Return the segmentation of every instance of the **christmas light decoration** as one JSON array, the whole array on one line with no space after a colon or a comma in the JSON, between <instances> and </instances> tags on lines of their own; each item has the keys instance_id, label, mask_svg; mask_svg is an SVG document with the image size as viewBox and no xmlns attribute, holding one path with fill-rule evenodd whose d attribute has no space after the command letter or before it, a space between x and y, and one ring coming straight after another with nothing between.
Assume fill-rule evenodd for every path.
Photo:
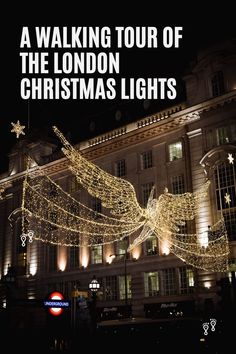
<instances>
[{"instance_id":1,"label":"christmas light decoration","mask_svg":"<svg viewBox=\"0 0 236 354\"><path fill-rule=\"evenodd\" d=\"M155 200L154 195L154 188L151 192L146 208L142 208L137 201L135 190L131 183L123 179L111 175L83 157L81 153L73 148L58 129L54 127L54 131L63 143L63 152L70 162L69 168L79 182L90 195L100 199L102 204L107 210L107 214L98 213L83 204L66 192L39 168L28 170L24 181L22 207L23 215L23 234L27 234L27 229L33 230L32 238L38 240L66 246L88 246L111 243L133 234L137 231L141 232L129 246L128 251L130 251L139 244L143 242L151 235L156 235L160 241L168 244L172 253L188 264L201 269L217 271L227 271L227 257L229 252L227 236L223 219L218 222L207 231L207 235L191 234L182 234L180 230L187 220L193 220L197 214L201 200L207 196L208 180L196 193L186 193L179 195L169 194L167 189ZM206 247L203 247L199 241L203 235L207 237Z\"/></svg>"},{"instance_id":2,"label":"christmas light decoration","mask_svg":"<svg viewBox=\"0 0 236 354\"><path fill-rule=\"evenodd\" d=\"M5 188L1 187L0 188L0 200L4 199L3 198L3 194L5 190Z\"/></svg>"},{"instance_id":3,"label":"christmas light decoration","mask_svg":"<svg viewBox=\"0 0 236 354\"><path fill-rule=\"evenodd\" d=\"M226 204L230 205L231 199L229 194L227 192L224 196L225 202Z\"/></svg>"},{"instance_id":4,"label":"christmas light decoration","mask_svg":"<svg viewBox=\"0 0 236 354\"><path fill-rule=\"evenodd\" d=\"M234 158L232 154L233 153L228 153L228 157L227 157L229 161L230 164L233 164L234 162Z\"/></svg>"},{"instance_id":5,"label":"christmas light decoration","mask_svg":"<svg viewBox=\"0 0 236 354\"><path fill-rule=\"evenodd\" d=\"M16 134L17 139L18 139L20 135L25 135L24 128L25 130L25 126L20 124L20 122L18 119L17 123L15 123L11 122L11 124L13 127L11 131L12 132Z\"/></svg>"}]
</instances>

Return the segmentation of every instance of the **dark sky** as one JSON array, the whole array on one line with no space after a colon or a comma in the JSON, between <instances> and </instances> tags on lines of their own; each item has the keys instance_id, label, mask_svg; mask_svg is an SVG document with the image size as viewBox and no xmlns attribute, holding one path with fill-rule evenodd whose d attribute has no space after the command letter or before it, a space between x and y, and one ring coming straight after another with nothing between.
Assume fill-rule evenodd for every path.
<instances>
[{"instance_id":1,"label":"dark sky","mask_svg":"<svg viewBox=\"0 0 236 354\"><path fill-rule=\"evenodd\" d=\"M1 77L0 130L0 172L5 171L7 164L7 154L17 140L14 134L10 133L11 123L19 120L22 124L27 126L28 118L30 123L30 131L34 130L36 134L45 129L51 130L51 126L55 124L66 133L71 132L72 143L125 124L175 103L170 101L151 100L149 107L145 109L143 100L121 101L119 98L112 100L22 100L20 96L20 81L22 77L21 72L19 54L20 50L19 46L22 26L29 26L31 30L35 26L101 26L102 23L91 23L84 18L80 21L58 21L46 20L34 21L29 19L23 20L18 20L6 36L3 27L1 33L1 46L2 50L1 61ZM156 26L160 30L165 26L183 26L183 38L179 49L124 49L120 51L121 61L120 65L121 77L176 77L178 84L178 94L176 102L181 101L184 97L184 88L180 78L184 73L191 61L195 59L198 49L206 47L212 43L235 37L235 24L230 21L220 28L217 22L181 21L169 22L157 19L156 21L135 23L131 20L124 23L112 21L112 24L107 22L102 24L112 27L124 25L137 26Z\"/></svg>"}]
</instances>

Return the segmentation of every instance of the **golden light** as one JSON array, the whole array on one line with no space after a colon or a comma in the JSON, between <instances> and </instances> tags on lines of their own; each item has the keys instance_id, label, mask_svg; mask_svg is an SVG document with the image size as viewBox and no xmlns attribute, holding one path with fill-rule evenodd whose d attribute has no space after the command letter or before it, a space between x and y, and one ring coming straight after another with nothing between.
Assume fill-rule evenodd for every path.
<instances>
[{"instance_id":1,"label":"golden light","mask_svg":"<svg viewBox=\"0 0 236 354\"><path fill-rule=\"evenodd\" d=\"M110 256L109 256L107 257L106 258L106 263L111 264L113 260L114 259Z\"/></svg>"},{"instance_id":2,"label":"golden light","mask_svg":"<svg viewBox=\"0 0 236 354\"><path fill-rule=\"evenodd\" d=\"M58 269L61 271L65 271L67 263L67 248L62 246L60 248L59 246L58 253Z\"/></svg>"},{"instance_id":3,"label":"golden light","mask_svg":"<svg viewBox=\"0 0 236 354\"><path fill-rule=\"evenodd\" d=\"M17 171L16 167L14 167L10 174L10 176L14 175L18 172Z\"/></svg>"},{"instance_id":4,"label":"golden light","mask_svg":"<svg viewBox=\"0 0 236 354\"><path fill-rule=\"evenodd\" d=\"M20 135L25 135L24 128L25 130L25 126L20 124L20 122L18 119L17 123L15 123L11 122L12 127L13 127L11 131L12 132L16 134L17 139L18 139Z\"/></svg>"},{"instance_id":5,"label":"golden light","mask_svg":"<svg viewBox=\"0 0 236 354\"><path fill-rule=\"evenodd\" d=\"M188 264L201 269L217 271L226 271L228 267L228 259L229 249L226 229L223 218L210 227L215 236L208 242L206 232L211 224L209 206L209 199L207 193L210 182L206 181L197 191L180 194L172 194L165 190L158 198L154 198L154 188L150 194L146 208L142 208L138 202L134 186L126 180L111 175L87 159L69 143L58 129L54 126L54 131L60 139L64 146L63 151L69 162L69 168L79 184L92 196L101 200L102 207L108 209L106 214L98 213L77 200L58 185L44 172L44 168L39 167L30 172L28 167L23 187L22 210L25 219L29 219L34 231L34 239L63 246L89 247L95 245L106 245L133 235L138 235L128 247L128 252L135 252L131 255L135 258L139 258L141 251L138 247L152 235L156 236L161 244L161 254L167 255L171 252ZM187 220L193 220L197 217L197 233L181 233L181 228ZM89 251L82 250L81 266L87 267L89 260ZM27 231L22 223L23 234ZM104 256L109 264L108 254ZM64 269L65 265L60 265L60 269Z\"/></svg>"},{"instance_id":6,"label":"golden light","mask_svg":"<svg viewBox=\"0 0 236 354\"><path fill-rule=\"evenodd\" d=\"M88 247L84 246L82 247L81 248L81 263L82 267L87 268L89 261L89 252Z\"/></svg>"},{"instance_id":7,"label":"golden light","mask_svg":"<svg viewBox=\"0 0 236 354\"><path fill-rule=\"evenodd\" d=\"M204 231L202 235L199 235L198 239L199 243L201 246L206 248L208 245L208 231L205 232Z\"/></svg>"},{"instance_id":8,"label":"golden light","mask_svg":"<svg viewBox=\"0 0 236 354\"><path fill-rule=\"evenodd\" d=\"M30 275L35 276L37 272L37 265L35 264L30 264Z\"/></svg>"},{"instance_id":9,"label":"golden light","mask_svg":"<svg viewBox=\"0 0 236 354\"><path fill-rule=\"evenodd\" d=\"M111 256L110 254L108 258L107 256L107 261L110 265L112 262L116 257L116 255L115 254L111 254Z\"/></svg>"},{"instance_id":10,"label":"golden light","mask_svg":"<svg viewBox=\"0 0 236 354\"><path fill-rule=\"evenodd\" d=\"M29 269L30 275L35 276L37 272L38 263L37 250L37 244L35 243L30 243L29 246L29 254L30 254L29 258L30 266L29 264Z\"/></svg>"},{"instance_id":11,"label":"golden light","mask_svg":"<svg viewBox=\"0 0 236 354\"><path fill-rule=\"evenodd\" d=\"M170 247L168 242L166 241L162 241L161 243L160 241L160 246L161 254L164 255L169 255L170 253Z\"/></svg>"},{"instance_id":12,"label":"golden light","mask_svg":"<svg viewBox=\"0 0 236 354\"><path fill-rule=\"evenodd\" d=\"M112 244L109 244L105 246L104 251L104 257L106 261L106 263L111 264L114 258L113 258L110 256L114 254L114 248Z\"/></svg>"},{"instance_id":13,"label":"golden light","mask_svg":"<svg viewBox=\"0 0 236 354\"><path fill-rule=\"evenodd\" d=\"M210 207L209 200L205 200L200 202L200 209L197 217L197 221L196 225L198 237L198 241L201 247L207 247L208 245L208 226L211 225L211 211Z\"/></svg>"},{"instance_id":14,"label":"golden light","mask_svg":"<svg viewBox=\"0 0 236 354\"><path fill-rule=\"evenodd\" d=\"M140 258L141 252L141 247L140 245L136 247L135 247L132 252L132 257L134 260L138 260Z\"/></svg>"},{"instance_id":15,"label":"golden light","mask_svg":"<svg viewBox=\"0 0 236 354\"><path fill-rule=\"evenodd\" d=\"M9 268L11 265L12 256L11 255L11 251L10 253L9 251L5 253L4 270L3 272L5 276L8 272ZM10 238L9 239L8 237L7 242L5 246L6 248L4 249L9 250L11 249L11 245Z\"/></svg>"},{"instance_id":16,"label":"golden light","mask_svg":"<svg viewBox=\"0 0 236 354\"><path fill-rule=\"evenodd\" d=\"M212 285L210 281L206 281L205 283L204 281L204 287L208 289L210 289Z\"/></svg>"}]
</instances>

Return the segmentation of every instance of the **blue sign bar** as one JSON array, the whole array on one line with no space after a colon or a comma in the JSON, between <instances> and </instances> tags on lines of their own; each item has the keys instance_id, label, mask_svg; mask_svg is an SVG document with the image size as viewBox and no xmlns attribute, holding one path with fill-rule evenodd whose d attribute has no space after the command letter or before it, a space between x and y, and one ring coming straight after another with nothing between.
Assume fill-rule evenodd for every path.
<instances>
[{"instance_id":1,"label":"blue sign bar","mask_svg":"<svg viewBox=\"0 0 236 354\"><path fill-rule=\"evenodd\" d=\"M70 303L69 301L59 300L45 300L44 303L44 307L62 308L66 308L70 307Z\"/></svg>"}]
</instances>

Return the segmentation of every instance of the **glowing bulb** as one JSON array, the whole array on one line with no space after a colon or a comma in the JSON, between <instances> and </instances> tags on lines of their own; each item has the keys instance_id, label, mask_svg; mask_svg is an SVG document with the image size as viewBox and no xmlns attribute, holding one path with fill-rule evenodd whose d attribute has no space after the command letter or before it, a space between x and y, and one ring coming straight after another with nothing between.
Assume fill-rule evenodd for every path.
<instances>
[{"instance_id":1,"label":"glowing bulb","mask_svg":"<svg viewBox=\"0 0 236 354\"><path fill-rule=\"evenodd\" d=\"M211 282L207 281L204 283L204 287L208 289L212 288L211 287Z\"/></svg>"},{"instance_id":2,"label":"glowing bulb","mask_svg":"<svg viewBox=\"0 0 236 354\"><path fill-rule=\"evenodd\" d=\"M67 251L66 247L60 247L58 251L59 251L58 254L58 269L61 271L65 271L67 262Z\"/></svg>"},{"instance_id":3,"label":"glowing bulb","mask_svg":"<svg viewBox=\"0 0 236 354\"><path fill-rule=\"evenodd\" d=\"M82 247L81 252L81 263L82 267L87 268L89 261L89 255L87 247Z\"/></svg>"},{"instance_id":4,"label":"glowing bulb","mask_svg":"<svg viewBox=\"0 0 236 354\"><path fill-rule=\"evenodd\" d=\"M139 246L137 247L135 247L132 252L132 256L134 260L138 260L140 258L141 252L141 247Z\"/></svg>"}]
</instances>

